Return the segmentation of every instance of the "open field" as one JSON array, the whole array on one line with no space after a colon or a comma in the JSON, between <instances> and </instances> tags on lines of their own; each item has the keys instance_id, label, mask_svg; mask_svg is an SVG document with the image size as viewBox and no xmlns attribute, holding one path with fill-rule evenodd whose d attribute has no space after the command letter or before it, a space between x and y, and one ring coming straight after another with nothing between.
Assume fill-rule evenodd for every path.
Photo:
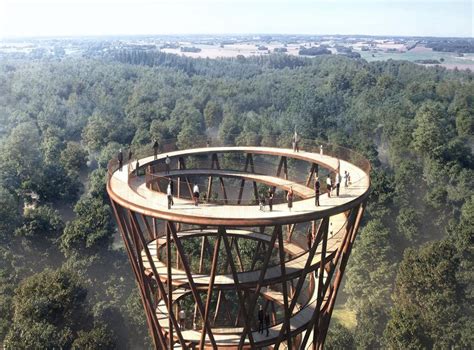
<instances>
[{"instance_id":1,"label":"open field","mask_svg":"<svg viewBox=\"0 0 474 350\"><path fill-rule=\"evenodd\" d=\"M440 52L432 51L431 49L422 47L405 52L377 52L363 51L359 52L363 58L370 62L371 61L376 61L392 59L395 60L404 60L412 62L419 60L436 60L445 59L440 65L449 69L453 69L456 67L459 69L466 69L470 67L471 71L474 67L474 54L464 54L464 57L458 57L458 54L447 52Z\"/></svg>"},{"instance_id":2,"label":"open field","mask_svg":"<svg viewBox=\"0 0 474 350\"><path fill-rule=\"evenodd\" d=\"M474 69L474 54L464 54L464 57L459 57L458 54L449 52L437 52L423 46L418 46L409 51L406 51L404 45L385 43L376 45L375 49L368 51L360 51L364 43L353 44L354 52L360 53L362 58L368 61L382 61L391 59L396 60L404 60L412 62L419 60L436 60L440 61L440 66L450 69ZM277 41L269 43L264 43L252 42L223 45L216 44L212 45L194 44L190 42L180 42L180 47L195 47L202 50L199 52L181 52L179 48L169 48L161 49L162 52L170 53L197 58L223 58L236 57L240 55L247 57L258 55L267 55L274 52L274 48L286 48L289 55L299 56L298 52L301 46L308 47L315 46L314 42L304 42L288 44L283 44ZM330 50L335 54L337 50L328 42ZM258 46L264 46L268 50L259 50ZM390 49L400 51L387 51ZM445 62L441 62L442 58Z\"/></svg>"},{"instance_id":3,"label":"open field","mask_svg":"<svg viewBox=\"0 0 474 350\"><path fill-rule=\"evenodd\" d=\"M162 52L171 53L188 56L189 57L214 58L229 57L236 57L239 55L246 57L257 55L266 55L274 51L275 48L281 48L285 46L282 43L274 42L267 44L261 44L269 50L258 50L259 45L253 42L248 43L243 43L223 45L194 45L190 43L179 43L183 46L192 46L201 49L201 52L196 53L190 52L180 52L180 48L172 49L167 48L161 50ZM298 55L299 48L301 44L288 44L285 48L289 51L286 53L293 55Z\"/></svg>"},{"instance_id":4,"label":"open field","mask_svg":"<svg viewBox=\"0 0 474 350\"><path fill-rule=\"evenodd\" d=\"M284 51L287 55L299 56L300 48L322 47L329 49L333 55L341 54L350 55L357 57L359 53L366 61L404 60L420 64L422 60L440 61L439 65L448 69L474 69L474 52L474 43L473 39L459 39L459 44L453 48L454 43L448 44L440 39L432 38L397 37L391 38L329 35L325 36L291 35L249 35L245 36L207 35L184 35L174 36L146 36L108 37L100 39L100 45L96 47L90 44L96 39L88 38L64 38L60 40L54 38L42 39L28 38L0 41L0 58L30 58L34 59L47 58L61 58L67 56L79 57L85 55L89 57L100 57L105 53L116 50L133 51L157 51L195 58L207 58L211 59L224 58L262 56ZM437 44L449 52L441 52L433 51L431 47Z\"/></svg>"}]
</instances>

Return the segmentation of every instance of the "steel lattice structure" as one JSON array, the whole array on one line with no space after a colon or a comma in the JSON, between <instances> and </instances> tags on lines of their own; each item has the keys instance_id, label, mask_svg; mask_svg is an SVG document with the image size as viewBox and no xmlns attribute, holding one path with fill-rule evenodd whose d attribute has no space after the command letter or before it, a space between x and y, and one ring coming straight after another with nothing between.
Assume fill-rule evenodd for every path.
<instances>
[{"instance_id":1,"label":"steel lattice structure","mask_svg":"<svg viewBox=\"0 0 474 350\"><path fill-rule=\"evenodd\" d=\"M364 210L370 189L369 163L357 154L334 147L326 147L327 155L320 152L318 143L301 142L301 151L274 147L207 147L179 150L170 147L162 153L133 161L119 168L116 161L110 162L107 188L115 215L140 292L151 336L157 349L253 348L290 349L322 348L341 281ZM329 196L322 190L321 206L315 206L313 183L316 176L341 174L350 173L350 184L341 183L341 194ZM263 183L281 197L275 196L272 212L267 206L262 212L256 204ZM205 184L207 188L202 193L200 205L196 207L191 199L193 183ZM270 319L263 332L258 331L257 311L260 306ZM174 205L168 210L165 187L170 179L174 185ZM291 188L296 195L291 212L283 195ZM185 323L177 317L181 309L186 313ZM326 188L326 176L321 180L321 190ZM169 166L165 164L166 155L171 161Z\"/></svg>"}]
</instances>

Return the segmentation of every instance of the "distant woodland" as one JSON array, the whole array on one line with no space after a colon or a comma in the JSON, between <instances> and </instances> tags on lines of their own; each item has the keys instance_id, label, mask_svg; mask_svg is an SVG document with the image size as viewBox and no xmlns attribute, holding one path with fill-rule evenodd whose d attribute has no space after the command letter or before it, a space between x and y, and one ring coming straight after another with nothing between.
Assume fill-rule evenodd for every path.
<instances>
[{"instance_id":1,"label":"distant woodland","mask_svg":"<svg viewBox=\"0 0 474 350\"><path fill-rule=\"evenodd\" d=\"M351 330L332 319L326 349L470 349L474 343L474 277L473 254L474 202L474 74L469 71L451 71L437 67L428 68L402 61L372 62L333 55L304 58L276 54L262 57L211 60L186 58L162 53L129 50L110 52L95 58L20 60L7 59L0 61L0 341L9 349L150 349L144 313L125 252L115 240L116 230L105 189L107 161L115 156L120 147L150 148L153 140L177 138L183 147L212 133L231 142L254 142L268 135L289 135L296 126L303 138L317 138L362 152L372 163L372 191L367 212L350 258L340 303L356 314L357 325Z\"/></svg>"}]
</instances>

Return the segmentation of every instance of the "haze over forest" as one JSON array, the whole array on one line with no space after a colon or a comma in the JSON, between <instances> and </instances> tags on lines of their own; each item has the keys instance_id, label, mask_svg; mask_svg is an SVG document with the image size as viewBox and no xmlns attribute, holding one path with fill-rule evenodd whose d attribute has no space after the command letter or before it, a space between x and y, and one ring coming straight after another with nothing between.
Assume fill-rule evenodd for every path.
<instances>
[{"instance_id":1,"label":"haze over forest","mask_svg":"<svg viewBox=\"0 0 474 350\"><path fill-rule=\"evenodd\" d=\"M395 25L382 32L380 19L368 30L354 31L338 22L317 31L308 26L307 34L175 35L119 35L116 20L91 14L92 30L70 27L62 33L57 19L37 32L32 12L18 23L33 22L24 28L14 22L30 2L6 2L1 5L14 15L7 21L2 6L0 53L0 343L8 349L148 349L152 347L140 298L122 241L119 236L105 188L107 163L122 148L132 147L136 152L151 150L153 140L177 139L183 148L211 135L234 145L265 144L265 138L287 138L296 126L302 137L341 145L362 153L372 164L370 200L348 263L325 349L468 349L474 346L473 290L474 176L474 43L470 2L456 1L446 16L446 30L439 25L433 11L449 10L447 2L437 0L417 28L410 20L409 30L397 33ZM387 1L367 1L361 9L374 4L374 14L391 9ZM257 32L304 33L303 27L286 26ZM309 1L296 1L292 10L297 14L308 9ZM336 5L342 19L349 15L348 1ZM412 8L417 15L430 1L415 1ZM89 1L73 5L84 13L94 5ZM409 3L402 0L394 12L404 14ZM73 37L80 34L115 34L110 37ZM103 13L111 3L100 1L98 13ZM260 0L256 13L272 5ZM144 25L137 34L157 32ZM181 8L192 9L187 1L179 1ZM289 7L278 1L275 12ZM67 8L54 2L60 15ZM152 4L145 0L139 2L144 10ZM197 32L210 32L196 23ZM348 35L322 34L327 30ZM114 31L105 30L108 20ZM127 8L124 0L117 11ZM326 5L323 12L334 13Z\"/></svg>"}]
</instances>

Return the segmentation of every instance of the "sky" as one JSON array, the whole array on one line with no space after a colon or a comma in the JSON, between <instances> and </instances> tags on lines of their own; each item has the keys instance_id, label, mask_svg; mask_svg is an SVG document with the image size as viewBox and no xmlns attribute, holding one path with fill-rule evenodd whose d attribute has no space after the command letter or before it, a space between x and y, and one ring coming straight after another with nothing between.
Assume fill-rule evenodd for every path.
<instances>
[{"instance_id":1,"label":"sky","mask_svg":"<svg viewBox=\"0 0 474 350\"><path fill-rule=\"evenodd\" d=\"M418 36L440 36L473 37L473 0L281 0L0 0L0 38L31 36L70 36L176 34L352 34Z\"/></svg>"}]
</instances>

